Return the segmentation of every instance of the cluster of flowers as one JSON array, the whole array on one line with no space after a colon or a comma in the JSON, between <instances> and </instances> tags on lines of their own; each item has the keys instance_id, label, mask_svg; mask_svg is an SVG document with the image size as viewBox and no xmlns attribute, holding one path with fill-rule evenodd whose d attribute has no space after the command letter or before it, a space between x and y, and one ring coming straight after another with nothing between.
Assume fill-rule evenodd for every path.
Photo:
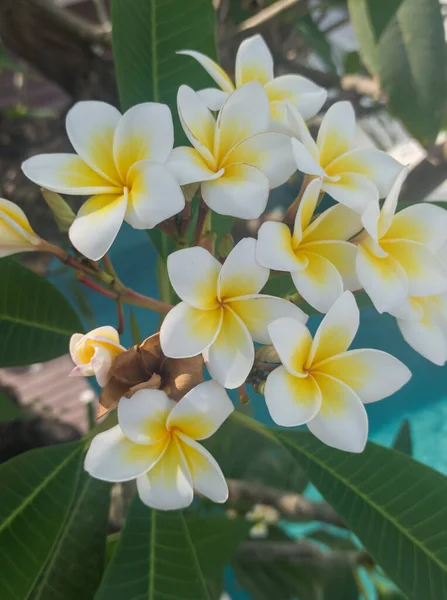
<instances>
[{"instance_id":1,"label":"cluster of flowers","mask_svg":"<svg viewBox=\"0 0 447 600\"><path fill-rule=\"evenodd\" d=\"M241 387L255 366L255 343L273 345L280 365L271 367L263 390L269 411L275 423L286 427L306 424L312 433L331 447L353 452L364 450L369 425L364 405L391 395L411 378L408 369L392 355L373 349L348 350L359 327L359 311L352 291L364 289L378 311L395 315L405 339L419 352L438 365L447 361L447 264L441 255L447 242L447 213L436 205L416 204L396 213L398 194L408 171L388 155L376 149L354 149L355 115L349 102L332 104L323 119L315 142L304 121L318 114L326 99L325 91L297 74L274 78L272 57L260 35L242 42L236 60L236 86L219 66L199 52L182 52L197 60L221 88L198 91L182 85L178 92L178 114L191 146L174 148L172 116L167 105L143 103L121 115L114 107L98 102L78 102L67 114L67 132L76 154L39 155L24 162L23 171L33 182L54 192L92 196L81 208L68 233L73 246L91 261L101 259L113 242L124 220L137 229L152 228L182 211L186 205L181 185L199 183L202 201L218 214L256 220L265 210L270 190L286 182L298 170L305 177L290 222L265 221L256 238L241 239L222 264L205 247L197 246L176 251L168 257L168 277L180 300L162 322L159 339L164 356L179 359L202 355L212 380L198 384L176 402L162 389L141 389L118 402L118 425L94 438L84 466L94 477L110 481L136 480L141 499L150 506L165 509L188 506L195 490L217 502L226 501L228 491L220 467L199 441L213 435L234 408L225 390ZM77 375L95 375L101 386L106 385L114 358L125 352L113 327L102 327L86 335L74 335L70 347ZM4 199L0 203L1 253L38 249L40 238L34 233L21 209ZM299 295L316 310L326 313L313 339L305 324L308 316L292 302L260 293L272 270L290 272ZM336 202L327 210L317 212L325 192Z\"/></svg>"}]
</instances>

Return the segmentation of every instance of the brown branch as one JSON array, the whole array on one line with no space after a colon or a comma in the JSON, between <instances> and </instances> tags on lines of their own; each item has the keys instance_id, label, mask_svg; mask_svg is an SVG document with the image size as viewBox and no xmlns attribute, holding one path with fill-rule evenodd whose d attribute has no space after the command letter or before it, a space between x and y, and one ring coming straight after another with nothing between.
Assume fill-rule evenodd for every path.
<instances>
[{"instance_id":1,"label":"brown branch","mask_svg":"<svg viewBox=\"0 0 447 600\"><path fill-rule=\"evenodd\" d=\"M260 541L251 540L241 543L235 557L242 562L285 562L291 564L301 564L326 568L337 568L348 567L353 568L361 566L373 568L374 564L367 552L361 550L357 551L336 551L324 552L317 544L304 540L297 542L286 542Z\"/></svg>"},{"instance_id":2,"label":"brown branch","mask_svg":"<svg viewBox=\"0 0 447 600\"><path fill-rule=\"evenodd\" d=\"M252 35L258 32L268 25L286 15L289 17L292 15L296 17L302 16L308 12L307 0L280 0L268 6L253 16L240 23L237 30L233 34L234 36L241 35L246 38L246 34Z\"/></svg>"},{"instance_id":3,"label":"brown branch","mask_svg":"<svg viewBox=\"0 0 447 600\"><path fill-rule=\"evenodd\" d=\"M283 519L294 522L301 522L318 521L344 528L346 527L334 510L329 505L324 502L312 502L299 494L266 486L252 482L240 480L228 479L227 482L229 490L229 503L235 505L242 505L247 507L251 507L256 504L261 504L268 505L276 509Z\"/></svg>"}]
</instances>

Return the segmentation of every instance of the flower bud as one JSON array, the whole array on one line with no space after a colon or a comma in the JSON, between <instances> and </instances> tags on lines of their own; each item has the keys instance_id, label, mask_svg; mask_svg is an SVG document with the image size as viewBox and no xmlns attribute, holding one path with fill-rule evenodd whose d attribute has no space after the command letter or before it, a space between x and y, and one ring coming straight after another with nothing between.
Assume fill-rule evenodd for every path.
<instances>
[{"instance_id":1,"label":"flower bud","mask_svg":"<svg viewBox=\"0 0 447 600\"><path fill-rule=\"evenodd\" d=\"M41 240L39 236L34 232L23 210L15 204L5 199L0 198L0 257L4 257L15 253L33 251L37 250Z\"/></svg>"},{"instance_id":2,"label":"flower bud","mask_svg":"<svg viewBox=\"0 0 447 600\"><path fill-rule=\"evenodd\" d=\"M67 203L58 193L44 189L42 189L41 192L54 217L57 227L63 233L67 233L75 218L75 214Z\"/></svg>"}]
</instances>

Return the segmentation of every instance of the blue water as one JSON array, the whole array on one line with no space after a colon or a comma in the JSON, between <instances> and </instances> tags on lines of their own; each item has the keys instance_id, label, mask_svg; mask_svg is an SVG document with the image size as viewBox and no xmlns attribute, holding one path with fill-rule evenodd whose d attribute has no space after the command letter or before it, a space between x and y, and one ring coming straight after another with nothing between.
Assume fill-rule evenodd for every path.
<instances>
[{"instance_id":1,"label":"blue water","mask_svg":"<svg viewBox=\"0 0 447 600\"><path fill-rule=\"evenodd\" d=\"M435 366L414 352L403 340L394 319L387 315L379 315L372 307L362 308L360 329L352 348L368 347L387 351L405 363L412 371L412 379L403 389L390 398L366 406L370 422L370 439L384 445L391 445L402 421L406 418L410 421L415 458L442 472L447 473L447 368ZM119 276L125 284L146 295L157 297L156 270L156 253L146 233L134 230L125 224L110 252L112 260ZM84 288L93 313L96 326L108 324L116 326L116 308L113 302L88 289ZM158 330L160 316L140 308L133 307L143 338ZM255 417L267 424L273 425L265 406L262 395L252 394L252 404ZM70 287L73 277L71 270L55 276L52 280L71 301ZM231 575L227 578L228 590L233 600L248 600L248 596L236 587ZM129 328L121 338L123 345L129 346L133 344ZM314 317L309 320L309 327L313 332L321 319ZM302 535L302 529L297 529L296 536ZM129 307L125 307L126 319L129 313Z\"/></svg>"}]
</instances>

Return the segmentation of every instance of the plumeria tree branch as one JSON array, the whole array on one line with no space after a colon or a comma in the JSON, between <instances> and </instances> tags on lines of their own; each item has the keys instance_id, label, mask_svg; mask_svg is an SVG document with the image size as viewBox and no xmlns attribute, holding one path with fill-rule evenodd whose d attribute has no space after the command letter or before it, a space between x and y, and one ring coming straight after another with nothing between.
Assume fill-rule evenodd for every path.
<instances>
[{"instance_id":1,"label":"plumeria tree branch","mask_svg":"<svg viewBox=\"0 0 447 600\"><path fill-rule=\"evenodd\" d=\"M227 479L229 491L229 498L228 503L236 506L239 505L252 507L256 504L261 504L270 506L276 509L279 513L280 517L288 521L302 523L300 522L318 521L342 528L347 527L332 508L324 502L311 502L300 494L278 489L253 482L233 479Z\"/></svg>"}]
</instances>

